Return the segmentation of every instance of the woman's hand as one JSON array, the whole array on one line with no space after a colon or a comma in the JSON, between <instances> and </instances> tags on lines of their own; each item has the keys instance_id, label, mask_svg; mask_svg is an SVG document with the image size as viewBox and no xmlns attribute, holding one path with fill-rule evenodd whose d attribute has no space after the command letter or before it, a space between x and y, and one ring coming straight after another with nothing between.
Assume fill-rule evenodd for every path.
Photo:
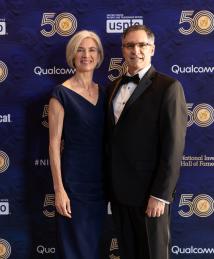
<instances>
[{"instance_id":1,"label":"woman's hand","mask_svg":"<svg viewBox=\"0 0 214 259\"><path fill-rule=\"evenodd\" d=\"M55 194L55 206L58 213L63 216L70 218L72 217L71 214L71 206L70 199L69 199L67 194L63 188L62 190L56 191Z\"/></svg>"}]
</instances>

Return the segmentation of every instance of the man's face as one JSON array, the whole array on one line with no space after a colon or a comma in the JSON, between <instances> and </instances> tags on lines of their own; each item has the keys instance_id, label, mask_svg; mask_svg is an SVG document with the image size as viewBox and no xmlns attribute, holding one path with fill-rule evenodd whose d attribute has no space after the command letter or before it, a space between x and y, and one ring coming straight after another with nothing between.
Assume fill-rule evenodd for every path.
<instances>
[{"instance_id":1,"label":"man's face","mask_svg":"<svg viewBox=\"0 0 214 259\"><path fill-rule=\"evenodd\" d=\"M151 58L154 54L155 47L153 43L149 41L146 33L144 30L136 30L138 31L133 31L129 32L123 40L122 43L122 52L126 62L128 66L128 70L130 74L134 74L136 73L147 66L151 63Z\"/></svg>"}]
</instances>

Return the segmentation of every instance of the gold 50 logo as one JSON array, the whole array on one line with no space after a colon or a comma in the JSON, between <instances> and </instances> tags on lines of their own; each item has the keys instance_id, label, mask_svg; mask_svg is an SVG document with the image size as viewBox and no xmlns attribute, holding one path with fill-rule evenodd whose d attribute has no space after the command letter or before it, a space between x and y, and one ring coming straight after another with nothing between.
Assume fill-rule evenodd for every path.
<instances>
[{"instance_id":1,"label":"gold 50 logo","mask_svg":"<svg viewBox=\"0 0 214 259\"><path fill-rule=\"evenodd\" d=\"M5 63L1 61L0 62L0 83L4 81L6 78L8 74L8 69Z\"/></svg>"},{"instance_id":2,"label":"gold 50 logo","mask_svg":"<svg viewBox=\"0 0 214 259\"><path fill-rule=\"evenodd\" d=\"M213 198L208 195L204 194L197 195L193 200L193 194L182 194L180 199L179 206L180 207L186 207L185 211L184 209L183 211L182 209L178 211L178 214L183 217L189 217L193 215L194 214L198 216L199 217L207 217L211 215L214 211L214 202Z\"/></svg>"},{"instance_id":3,"label":"gold 50 logo","mask_svg":"<svg viewBox=\"0 0 214 259\"><path fill-rule=\"evenodd\" d=\"M46 194L43 206L44 208L43 213L45 216L50 218L55 217L55 208L54 210L55 204L55 195L53 194ZM48 209L49 207L49 211Z\"/></svg>"},{"instance_id":4,"label":"gold 50 logo","mask_svg":"<svg viewBox=\"0 0 214 259\"><path fill-rule=\"evenodd\" d=\"M11 251L11 247L8 241L4 240L5 239L0 239L0 258L2 259L6 259L10 257Z\"/></svg>"},{"instance_id":5,"label":"gold 50 logo","mask_svg":"<svg viewBox=\"0 0 214 259\"><path fill-rule=\"evenodd\" d=\"M182 27L179 28L179 32L185 35L188 35L194 32L195 31L200 34L205 35L211 33L214 29L214 14L209 11L203 10L198 12L193 16L194 11L192 10L188 10L190 11L182 11L179 23L180 24L186 23L190 25Z\"/></svg>"},{"instance_id":6,"label":"gold 50 logo","mask_svg":"<svg viewBox=\"0 0 214 259\"><path fill-rule=\"evenodd\" d=\"M203 127L207 127L211 125L214 121L214 110L212 106L208 104L204 103L196 105L192 111L193 104L187 104L188 110L188 121L187 126L189 127L194 123L198 126Z\"/></svg>"},{"instance_id":7,"label":"gold 50 logo","mask_svg":"<svg viewBox=\"0 0 214 259\"><path fill-rule=\"evenodd\" d=\"M127 69L127 65L126 62L123 61L123 58L111 58L108 71L112 71L112 73L108 76L109 80L113 81L121 76L126 73Z\"/></svg>"},{"instance_id":8,"label":"gold 50 logo","mask_svg":"<svg viewBox=\"0 0 214 259\"><path fill-rule=\"evenodd\" d=\"M44 107L42 117L42 125L47 128L49 127L48 122L48 109L49 105L44 105Z\"/></svg>"},{"instance_id":9,"label":"gold 50 logo","mask_svg":"<svg viewBox=\"0 0 214 259\"><path fill-rule=\"evenodd\" d=\"M54 13L44 13L43 16L41 24L41 26L47 26L48 30L44 29L41 30L42 35L46 37L50 37L57 33L62 36L69 36L73 34L76 31L77 27L77 21L75 17L70 13L63 13L59 14L55 17L56 14Z\"/></svg>"},{"instance_id":10,"label":"gold 50 logo","mask_svg":"<svg viewBox=\"0 0 214 259\"><path fill-rule=\"evenodd\" d=\"M112 238L110 246L110 250L111 254L109 257L111 259L120 259L120 256L117 256L114 254L113 253L114 250L118 250L119 249L118 244L117 238Z\"/></svg>"}]
</instances>

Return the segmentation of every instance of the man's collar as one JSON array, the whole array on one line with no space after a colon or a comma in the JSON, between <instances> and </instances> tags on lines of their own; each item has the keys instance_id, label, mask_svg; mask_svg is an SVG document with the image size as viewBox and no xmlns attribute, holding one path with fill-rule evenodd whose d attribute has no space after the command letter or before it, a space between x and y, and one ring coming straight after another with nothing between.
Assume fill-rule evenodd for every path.
<instances>
[{"instance_id":1,"label":"man's collar","mask_svg":"<svg viewBox=\"0 0 214 259\"><path fill-rule=\"evenodd\" d=\"M148 71L151 67L151 64L149 64L149 65L139 71L138 71L137 75L138 74L140 79L140 81L143 77ZM127 72L126 76L127 74L127 76L131 76L129 72Z\"/></svg>"}]
</instances>

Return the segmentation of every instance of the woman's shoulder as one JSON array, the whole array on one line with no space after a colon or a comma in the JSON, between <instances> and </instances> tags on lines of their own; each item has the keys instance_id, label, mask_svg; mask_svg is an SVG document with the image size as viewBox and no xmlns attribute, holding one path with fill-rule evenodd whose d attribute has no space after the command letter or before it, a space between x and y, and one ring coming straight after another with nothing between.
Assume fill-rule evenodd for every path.
<instances>
[{"instance_id":1,"label":"woman's shoulder","mask_svg":"<svg viewBox=\"0 0 214 259\"><path fill-rule=\"evenodd\" d=\"M64 106L65 100L65 93L64 88L62 84L58 84L54 86L52 90L51 97L51 98L55 98L56 99Z\"/></svg>"},{"instance_id":2,"label":"woman's shoulder","mask_svg":"<svg viewBox=\"0 0 214 259\"><path fill-rule=\"evenodd\" d=\"M55 91L61 91L62 89L63 84L62 86L62 84L58 84L54 86L52 91L54 92Z\"/></svg>"}]
</instances>

